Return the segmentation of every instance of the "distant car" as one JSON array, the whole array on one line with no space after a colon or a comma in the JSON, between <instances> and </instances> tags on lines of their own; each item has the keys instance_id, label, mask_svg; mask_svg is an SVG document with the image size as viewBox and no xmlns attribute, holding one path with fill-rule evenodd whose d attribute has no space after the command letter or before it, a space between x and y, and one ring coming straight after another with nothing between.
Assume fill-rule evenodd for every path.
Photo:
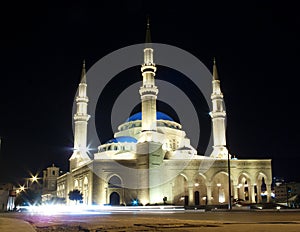
<instances>
[{"instance_id":1,"label":"distant car","mask_svg":"<svg viewBox=\"0 0 300 232\"><path fill-rule=\"evenodd\" d=\"M27 207L17 207L15 211L18 212L28 212L29 211Z\"/></svg>"},{"instance_id":2,"label":"distant car","mask_svg":"<svg viewBox=\"0 0 300 232\"><path fill-rule=\"evenodd\" d=\"M244 200L242 199L235 199L233 202L233 204L244 205L246 204Z\"/></svg>"}]
</instances>

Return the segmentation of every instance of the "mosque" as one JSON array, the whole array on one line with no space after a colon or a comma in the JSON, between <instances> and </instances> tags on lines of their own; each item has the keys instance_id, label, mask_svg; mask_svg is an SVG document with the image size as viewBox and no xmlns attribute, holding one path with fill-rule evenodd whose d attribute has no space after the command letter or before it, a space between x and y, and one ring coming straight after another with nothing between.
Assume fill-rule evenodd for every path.
<instances>
[{"instance_id":1,"label":"mosque","mask_svg":"<svg viewBox=\"0 0 300 232\"><path fill-rule=\"evenodd\" d=\"M271 192L272 172L270 159L238 159L231 156L226 148L225 125L226 114L217 71L216 63L213 64L212 87L211 99L212 103L212 110L210 114L212 122L213 142L213 150L210 156L199 155L196 149L191 145L190 140L180 124L164 113L156 111L156 102L159 87L155 84L155 76L157 68L154 62L153 48L149 45L144 48L144 62L141 66L142 80L142 85L138 91L141 98L141 112L135 114L124 120L123 124L119 125L118 129L113 138L98 147L98 151L91 158L87 152L87 125L89 121L87 87L85 64L83 64L81 79L76 96L77 110L74 116L74 151L69 160L70 166L70 171L58 177L57 182L57 196L66 199L67 204L73 204L68 198L69 191L77 189L83 194L83 204L116 205L128 205L137 204L142 205L167 204L191 206L229 204L229 200L242 200L248 203L270 202ZM151 44L150 31L148 23L146 35L146 45Z\"/></svg>"}]
</instances>

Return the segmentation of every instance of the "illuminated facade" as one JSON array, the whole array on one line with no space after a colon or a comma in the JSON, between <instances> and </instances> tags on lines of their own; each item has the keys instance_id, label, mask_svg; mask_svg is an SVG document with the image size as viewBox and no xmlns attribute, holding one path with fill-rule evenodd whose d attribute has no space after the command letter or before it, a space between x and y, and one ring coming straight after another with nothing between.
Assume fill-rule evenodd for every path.
<instances>
[{"instance_id":1,"label":"illuminated facade","mask_svg":"<svg viewBox=\"0 0 300 232\"><path fill-rule=\"evenodd\" d=\"M156 110L156 99L159 91L155 83L156 68L154 61L154 51L151 47L150 32L148 24L146 36L146 45L144 51L144 62L141 67L143 82L139 90L142 106L141 112L133 115L118 127L118 132L114 133L114 138L98 147L98 152L94 154L92 158L88 155L86 147L87 142L88 104L87 87L85 65L83 65L81 82L79 86L76 101L78 110L74 116L75 127L74 138L74 152L70 159L70 171L57 179L57 196L67 198L67 203L71 203L68 199L68 192L74 189L79 189L83 194L83 204L93 204L130 205L135 200L144 205L167 202L168 204L197 206L201 205L228 204L229 198L228 157L230 157L230 177L231 195L233 199L240 199L250 203L266 201L270 200L272 176L271 169L271 160L267 159L261 160L243 160L233 159L226 148L225 125L226 113L224 109L223 96L220 86L220 81L218 77L216 64L214 61L212 82L213 86L211 98L213 107L211 112L214 146L210 157L197 154L181 125L165 114Z\"/></svg>"},{"instance_id":2,"label":"illuminated facade","mask_svg":"<svg viewBox=\"0 0 300 232\"><path fill-rule=\"evenodd\" d=\"M60 171L59 173L59 168L54 166L54 164L51 164L53 165L49 167L45 170L43 170L43 175L42 196L42 202L45 202L50 200L57 195L57 178L59 177Z\"/></svg>"},{"instance_id":3,"label":"illuminated facade","mask_svg":"<svg viewBox=\"0 0 300 232\"><path fill-rule=\"evenodd\" d=\"M0 183L0 212L8 211L12 211L13 210L15 205L14 204L15 199L16 195L16 192L14 188L13 184L9 183Z\"/></svg>"}]
</instances>

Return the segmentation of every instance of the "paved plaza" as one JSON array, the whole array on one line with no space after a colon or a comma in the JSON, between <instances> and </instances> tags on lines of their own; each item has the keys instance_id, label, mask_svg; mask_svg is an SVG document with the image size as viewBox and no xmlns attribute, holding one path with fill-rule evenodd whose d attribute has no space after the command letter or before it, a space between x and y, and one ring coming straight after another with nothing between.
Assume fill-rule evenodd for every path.
<instances>
[{"instance_id":1,"label":"paved plaza","mask_svg":"<svg viewBox=\"0 0 300 232\"><path fill-rule=\"evenodd\" d=\"M82 231L89 232L112 231L204 231L220 231L224 232L229 231L233 232L236 231L273 231L300 232L300 211L263 211L231 212L207 212L189 210L191 211L175 212L168 211L154 212L101 212L87 215L81 214L75 214L71 215L67 214L55 215L40 215L28 213L10 213L0 214L0 231L3 232L13 231L11 232L20 231L24 232L31 231L45 232L52 231L68 231L72 232Z\"/></svg>"}]
</instances>

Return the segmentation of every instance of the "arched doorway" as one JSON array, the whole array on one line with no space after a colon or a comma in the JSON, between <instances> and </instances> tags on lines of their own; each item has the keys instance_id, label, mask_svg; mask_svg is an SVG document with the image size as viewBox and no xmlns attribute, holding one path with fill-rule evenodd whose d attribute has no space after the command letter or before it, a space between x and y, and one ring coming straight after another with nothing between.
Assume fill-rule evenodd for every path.
<instances>
[{"instance_id":1,"label":"arched doorway","mask_svg":"<svg viewBox=\"0 0 300 232\"><path fill-rule=\"evenodd\" d=\"M212 204L228 204L229 196L228 174L225 172L219 172L213 177L212 184ZM232 197L232 194L231 195Z\"/></svg>"},{"instance_id":2,"label":"arched doorway","mask_svg":"<svg viewBox=\"0 0 300 232\"><path fill-rule=\"evenodd\" d=\"M181 174L174 179L172 193L173 191L173 193L174 204L179 205L188 205L188 188L187 179L185 175Z\"/></svg>"},{"instance_id":3,"label":"arched doorway","mask_svg":"<svg viewBox=\"0 0 300 232\"><path fill-rule=\"evenodd\" d=\"M119 205L120 205L120 195L116 192L114 192L110 194L110 205L114 206Z\"/></svg>"},{"instance_id":4,"label":"arched doorway","mask_svg":"<svg viewBox=\"0 0 300 232\"><path fill-rule=\"evenodd\" d=\"M200 205L200 195L199 191L195 191L194 194L194 201L196 202L194 202L196 206L199 205Z\"/></svg>"},{"instance_id":5,"label":"arched doorway","mask_svg":"<svg viewBox=\"0 0 300 232\"><path fill-rule=\"evenodd\" d=\"M264 176L263 178L262 176L260 188L261 192L261 201L262 203L266 203L267 201L267 190L265 180Z\"/></svg>"},{"instance_id":6,"label":"arched doorway","mask_svg":"<svg viewBox=\"0 0 300 232\"><path fill-rule=\"evenodd\" d=\"M193 200L194 198L194 205L204 205L206 201L207 190L206 181L206 177L202 174L196 174L193 179L193 187L194 195Z\"/></svg>"},{"instance_id":7,"label":"arched doorway","mask_svg":"<svg viewBox=\"0 0 300 232\"><path fill-rule=\"evenodd\" d=\"M259 173L257 177L256 182L257 186L255 190L256 190L257 200L258 203L264 203L268 202L268 196L270 189L268 191L267 187L268 180L267 176L263 173Z\"/></svg>"},{"instance_id":8,"label":"arched doorway","mask_svg":"<svg viewBox=\"0 0 300 232\"><path fill-rule=\"evenodd\" d=\"M251 182L249 177L246 173L242 173L239 177L238 180L237 193L237 197L239 201L251 202L251 198L253 194L253 192L251 192Z\"/></svg>"}]
</instances>

